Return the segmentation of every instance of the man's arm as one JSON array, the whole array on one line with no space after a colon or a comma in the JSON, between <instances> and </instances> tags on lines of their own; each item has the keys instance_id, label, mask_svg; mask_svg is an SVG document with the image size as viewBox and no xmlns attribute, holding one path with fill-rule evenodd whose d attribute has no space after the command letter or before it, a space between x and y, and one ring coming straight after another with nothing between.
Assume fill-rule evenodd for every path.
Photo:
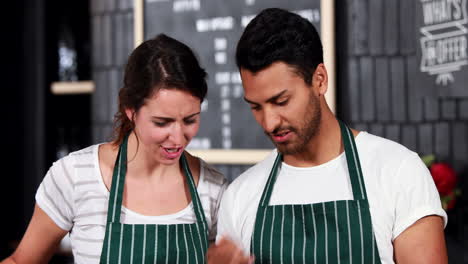
<instances>
[{"instance_id":1,"label":"man's arm","mask_svg":"<svg viewBox=\"0 0 468 264\"><path fill-rule=\"evenodd\" d=\"M413 264L422 263L426 264L437 263L448 263L444 234L444 220L439 216L431 215L420 219L400 234L393 242L395 262L399 264L409 263Z\"/></svg>"},{"instance_id":2,"label":"man's arm","mask_svg":"<svg viewBox=\"0 0 468 264\"><path fill-rule=\"evenodd\" d=\"M243 250L240 248L233 242L227 238L220 238L216 244L212 244L208 250L207 255L207 264L216 264L220 263L227 264L250 264L254 263L254 257L244 254Z\"/></svg>"}]
</instances>

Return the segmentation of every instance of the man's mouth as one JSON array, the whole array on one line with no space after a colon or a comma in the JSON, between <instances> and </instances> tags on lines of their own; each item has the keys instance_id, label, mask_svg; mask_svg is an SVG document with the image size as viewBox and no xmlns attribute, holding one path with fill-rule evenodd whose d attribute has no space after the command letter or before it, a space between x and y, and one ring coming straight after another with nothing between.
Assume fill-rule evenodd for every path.
<instances>
[{"instance_id":1,"label":"man's mouth","mask_svg":"<svg viewBox=\"0 0 468 264\"><path fill-rule=\"evenodd\" d=\"M277 143L283 143L288 140L291 136L292 135L292 131L290 130L285 130L276 133L272 133L271 136L273 140Z\"/></svg>"}]
</instances>

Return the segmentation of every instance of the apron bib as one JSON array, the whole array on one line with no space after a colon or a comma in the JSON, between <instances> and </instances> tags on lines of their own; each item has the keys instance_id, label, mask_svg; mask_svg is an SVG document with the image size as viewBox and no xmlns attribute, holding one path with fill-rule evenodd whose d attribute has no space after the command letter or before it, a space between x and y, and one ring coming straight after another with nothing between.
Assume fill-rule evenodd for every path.
<instances>
[{"instance_id":1,"label":"apron bib","mask_svg":"<svg viewBox=\"0 0 468 264\"><path fill-rule=\"evenodd\" d=\"M255 257L255 263L350 263L381 263L374 236L368 202L357 150L351 130L339 121L342 136L354 200L331 201L322 203L293 205L268 205L276 178L282 161L282 154L278 153L262 195L257 212L254 229L251 241L251 252Z\"/></svg>"},{"instance_id":2,"label":"apron bib","mask_svg":"<svg viewBox=\"0 0 468 264\"><path fill-rule=\"evenodd\" d=\"M120 146L118 156L114 168L111 189L108 206L106 230L100 262L101 264L106 263L205 263L205 256L208 246L208 230L206 221L200 200L186 159L184 155L181 156L181 162L189 187L194 210L197 219L196 223L190 224L175 224L167 225L145 224L126 224L120 223L122 200L124 186L127 167L127 149L128 135Z\"/></svg>"}]
</instances>

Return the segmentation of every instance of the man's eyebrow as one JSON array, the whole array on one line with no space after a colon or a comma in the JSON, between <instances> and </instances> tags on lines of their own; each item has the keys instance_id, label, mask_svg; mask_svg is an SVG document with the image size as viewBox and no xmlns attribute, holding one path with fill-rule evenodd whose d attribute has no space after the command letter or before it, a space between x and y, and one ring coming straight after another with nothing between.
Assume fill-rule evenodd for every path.
<instances>
[{"instance_id":1,"label":"man's eyebrow","mask_svg":"<svg viewBox=\"0 0 468 264\"><path fill-rule=\"evenodd\" d=\"M247 103L252 104L258 104L254 102L249 100L244 96L243 98Z\"/></svg>"},{"instance_id":2,"label":"man's eyebrow","mask_svg":"<svg viewBox=\"0 0 468 264\"><path fill-rule=\"evenodd\" d=\"M278 99L279 98L285 94L288 90L286 89L280 92L275 95L274 95L266 100L265 102L270 103L277 101ZM244 98L244 99L247 103L252 104L258 104L258 103L251 101L245 97Z\"/></svg>"},{"instance_id":3,"label":"man's eyebrow","mask_svg":"<svg viewBox=\"0 0 468 264\"><path fill-rule=\"evenodd\" d=\"M195 112L197 113L194 113L183 118L185 119L189 119L195 116L200 114L200 112Z\"/></svg>"}]
</instances>

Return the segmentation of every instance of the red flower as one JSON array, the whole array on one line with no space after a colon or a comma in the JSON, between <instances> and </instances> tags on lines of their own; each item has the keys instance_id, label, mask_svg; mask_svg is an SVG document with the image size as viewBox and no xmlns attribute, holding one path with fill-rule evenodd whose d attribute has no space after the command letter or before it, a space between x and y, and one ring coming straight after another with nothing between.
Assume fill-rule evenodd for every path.
<instances>
[{"instance_id":1,"label":"red flower","mask_svg":"<svg viewBox=\"0 0 468 264\"><path fill-rule=\"evenodd\" d=\"M456 200L456 196L454 192L451 192L449 195L450 200L448 201L446 210L449 210L454 208L455 206Z\"/></svg>"},{"instance_id":2,"label":"red flower","mask_svg":"<svg viewBox=\"0 0 468 264\"><path fill-rule=\"evenodd\" d=\"M455 171L447 164L443 163L433 163L430 168L430 171L434 180L436 186L438 190L441 195L447 195L451 193L454 189L456 185L457 180Z\"/></svg>"}]
</instances>

